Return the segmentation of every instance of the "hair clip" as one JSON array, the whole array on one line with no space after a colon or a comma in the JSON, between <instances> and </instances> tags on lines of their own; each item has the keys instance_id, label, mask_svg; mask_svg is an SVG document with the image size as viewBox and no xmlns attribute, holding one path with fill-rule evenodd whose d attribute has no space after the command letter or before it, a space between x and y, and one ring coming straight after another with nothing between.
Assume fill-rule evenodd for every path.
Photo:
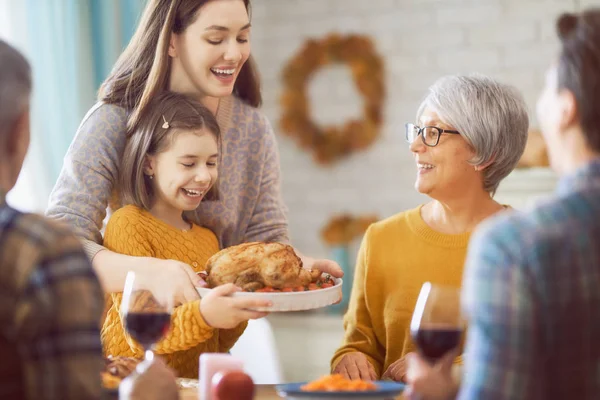
<instances>
[{"instance_id":1,"label":"hair clip","mask_svg":"<svg viewBox=\"0 0 600 400\"><path fill-rule=\"evenodd\" d=\"M167 129L169 129L170 126L169 123L164 116L164 114L162 117L164 121L163 126L162 124L162 128Z\"/></svg>"}]
</instances>

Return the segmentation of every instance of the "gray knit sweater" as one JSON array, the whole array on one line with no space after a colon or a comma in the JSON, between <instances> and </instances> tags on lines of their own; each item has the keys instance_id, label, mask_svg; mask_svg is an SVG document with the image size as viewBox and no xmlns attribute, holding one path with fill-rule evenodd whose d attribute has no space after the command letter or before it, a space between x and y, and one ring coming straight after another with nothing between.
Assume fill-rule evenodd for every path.
<instances>
[{"instance_id":1,"label":"gray knit sweater","mask_svg":"<svg viewBox=\"0 0 600 400\"><path fill-rule=\"evenodd\" d=\"M195 223L213 230L219 239L221 248L249 241L288 241L286 210L280 195L280 170L278 149L272 129L268 121L259 111L233 96L221 100L217 114L217 119L222 131L222 151L219 169L218 187L220 199L216 201L203 201L199 207L190 217ZM101 249L103 221L108 213L121 206L117 187L120 159L126 143L126 133L127 112L122 107L98 103L85 116L66 155L61 173L50 197L47 216L68 224L83 241L87 254L91 259Z\"/></svg>"}]
</instances>

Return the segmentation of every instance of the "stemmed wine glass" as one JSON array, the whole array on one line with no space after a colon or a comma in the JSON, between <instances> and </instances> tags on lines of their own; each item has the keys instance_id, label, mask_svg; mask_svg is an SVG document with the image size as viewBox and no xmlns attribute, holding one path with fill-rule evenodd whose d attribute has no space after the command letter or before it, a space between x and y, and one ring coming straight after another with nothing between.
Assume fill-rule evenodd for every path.
<instances>
[{"instance_id":1,"label":"stemmed wine glass","mask_svg":"<svg viewBox=\"0 0 600 400\"><path fill-rule=\"evenodd\" d=\"M153 293L140 287L140 283L133 271L128 271L126 278L121 306L121 314L126 330L145 350L144 365L149 365L154 358L153 347L169 330L172 309L173 307L173 296L169 294L167 289L160 293Z\"/></svg>"},{"instance_id":2,"label":"stemmed wine glass","mask_svg":"<svg viewBox=\"0 0 600 400\"><path fill-rule=\"evenodd\" d=\"M426 282L422 287L414 311L410 327L413 340L422 356L433 364L448 352L459 346L464 328L464 321L460 304L460 289L447 286L436 285Z\"/></svg>"}]
</instances>

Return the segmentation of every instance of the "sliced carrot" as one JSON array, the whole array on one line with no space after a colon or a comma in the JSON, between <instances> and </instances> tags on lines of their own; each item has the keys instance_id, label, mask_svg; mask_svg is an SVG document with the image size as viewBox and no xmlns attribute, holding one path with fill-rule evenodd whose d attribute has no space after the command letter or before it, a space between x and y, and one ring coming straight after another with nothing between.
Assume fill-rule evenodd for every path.
<instances>
[{"instance_id":1,"label":"sliced carrot","mask_svg":"<svg viewBox=\"0 0 600 400\"><path fill-rule=\"evenodd\" d=\"M369 381L357 380L349 380L340 375L328 375L316 380L302 386L300 390L307 391L365 391L374 390L378 387L373 383Z\"/></svg>"}]
</instances>

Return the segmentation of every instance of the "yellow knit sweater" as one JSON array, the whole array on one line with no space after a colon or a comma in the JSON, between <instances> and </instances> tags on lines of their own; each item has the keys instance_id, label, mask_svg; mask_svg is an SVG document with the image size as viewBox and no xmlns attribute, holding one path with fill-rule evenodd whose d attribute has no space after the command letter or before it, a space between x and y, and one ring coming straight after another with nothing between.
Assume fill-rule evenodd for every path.
<instances>
[{"instance_id":1,"label":"yellow knit sweater","mask_svg":"<svg viewBox=\"0 0 600 400\"><path fill-rule=\"evenodd\" d=\"M188 231L182 231L159 220L146 211L130 205L117 210L109 220L104 237L104 246L109 249L118 253L134 256L147 256L165 259L172 259L187 263L197 271L202 271L208 258L219 251L218 240L212 231L195 225ZM155 352L163 355L167 364L176 370L180 377L198 378L199 354L206 352L228 352L244 331L246 322L231 330L214 329L205 322L200 312L200 299L175 308L172 313L170 332L155 346ZM143 349L125 331L119 315L122 293L113 293L108 300L108 313L103 325L101 336L105 355L143 357Z\"/></svg>"},{"instance_id":2,"label":"yellow knit sweater","mask_svg":"<svg viewBox=\"0 0 600 400\"><path fill-rule=\"evenodd\" d=\"M385 372L389 365L415 349L410 336L410 322L421 286L426 281L439 284L461 287L463 269L470 233L451 235L439 233L428 226L422 218L418 207L371 225L365 234L358 256L349 308L344 318L345 335L342 346L335 352L332 361L332 370L345 354L358 351L366 354L379 376Z\"/></svg>"}]
</instances>

